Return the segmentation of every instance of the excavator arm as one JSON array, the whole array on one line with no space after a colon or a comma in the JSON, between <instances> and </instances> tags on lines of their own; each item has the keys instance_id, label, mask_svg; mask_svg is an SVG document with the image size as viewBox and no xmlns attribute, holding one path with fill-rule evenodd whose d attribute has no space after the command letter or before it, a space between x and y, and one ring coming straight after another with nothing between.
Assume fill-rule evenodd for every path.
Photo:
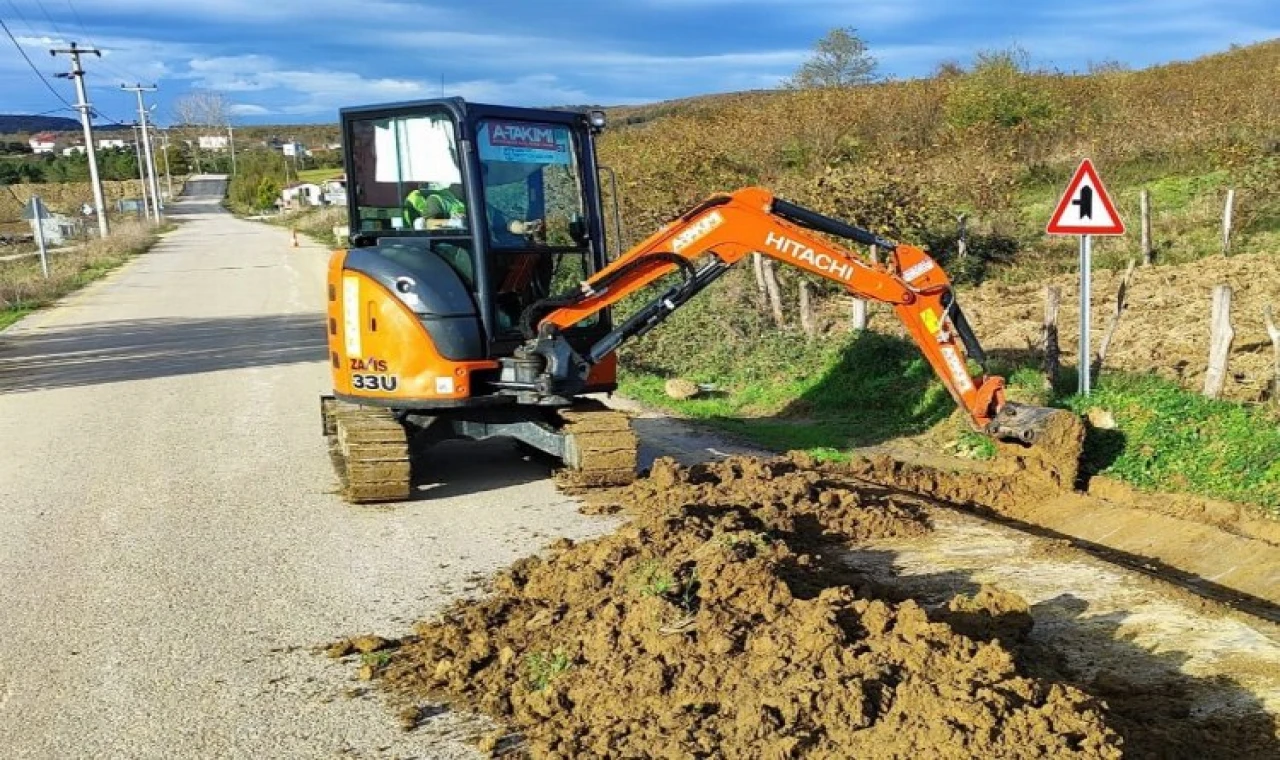
<instances>
[{"instance_id":1,"label":"excavator arm","mask_svg":"<svg viewBox=\"0 0 1280 760\"><path fill-rule=\"evenodd\" d=\"M976 430L1032 444L1049 411L1006 402L1003 378L985 374L985 356L954 297L950 281L941 267L920 248L897 243L774 197L768 190L753 187L710 198L667 225L581 284L580 291L539 302L526 311L523 322L529 341L516 355L540 368L535 390L544 395L571 396L581 390L591 368L629 339L646 334L747 255L758 252L836 282L857 297L889 304L959 406L967 412ZM580 354L567 343L563 330L675 272L684 278ZM888 251L886 264L869 264L851 251L830 243L815 231Z\"/></svg>"}]
</instances>

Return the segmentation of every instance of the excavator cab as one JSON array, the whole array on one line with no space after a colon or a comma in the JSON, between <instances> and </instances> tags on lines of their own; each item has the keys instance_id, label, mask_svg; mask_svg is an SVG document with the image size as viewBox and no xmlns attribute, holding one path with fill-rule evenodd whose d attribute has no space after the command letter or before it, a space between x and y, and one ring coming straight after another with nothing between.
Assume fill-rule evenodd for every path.
<instances>
[{"instance_id":1,"label":"excavator cab","mask_svg":"<svg viewBox=\"0 0 1280 760\"><path fill-rule=\"evenodd\" d=\"M340 111L347 182L349 246L331 256L328 277L328 334L334 393L322 399L325 423L349 497L358 502L406 497L411 454L445 438L511 437L561 460L579 463L584 441L565 438L573 421L587 417L577 396L533 399L509 385L517 370L513 354L527 340L521 325L534 305L578 285L606 266L606 236L594 139L604 125L603 113L532 109L480 104L451 98L347 108ZM612 330L610 311L602 310L564 332L566 341L583 351ZM582 392L610 391L616 387L616 361L595 364ZM622 416L599 408L592 426L610 430L625 422Z\"/></svg>"},{"instance_id":2,"label":"excavator cab","mask_svg":"<svg viewBox=\"0 0 1280 760\"><path fill-rule=\"evenodd\" d=\"M441 359L432 367L401 368L394 379L377 379L373 390L353 386L343 393L343 378L337 378L340 394L429 406L443 399L458 403L477 394L477 384L468 382L461 392L457 364L464 364L464 374L484 376L485 365L509 354L523 340L519 320L529 306L588 278L605 265L605 234L593 140L604 120L592 114L483 105L454 98L399 104L351 108L340 111L348 179L348 211L351 248L344 267L375 279L397 274L384 284L416 313ZM610 329L608 312L576 327L573 340L586 344ZM394 357L348 350L348 357L389 361ZM614 379L603 372L595 388L606 390ZM437 392L454 380L452 392ZM396 390L386 391L387 382L395 382Z\"/></svg>"}]
</instances>

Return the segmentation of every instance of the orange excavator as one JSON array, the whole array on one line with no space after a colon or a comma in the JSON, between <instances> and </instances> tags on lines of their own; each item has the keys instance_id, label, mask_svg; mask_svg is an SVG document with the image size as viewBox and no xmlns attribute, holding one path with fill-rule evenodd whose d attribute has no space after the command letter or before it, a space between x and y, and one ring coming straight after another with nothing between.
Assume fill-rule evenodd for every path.
<instances>
[{"instance_id":1,"label":"orange excavator","mask_svg":"<svg viewBox=\"0 0 1280 760\"><path fill-rule=\"evenodd\" d=\"M628 418L587 396L616 389L617 351L627 340L648 333L747 255L758 252L833 281L860 298L889 304L976 430L1032 445L1055 411L1007 401L1002 378L984 373L985 358L942 268L923 251L822 215L753 187L706 199L634 247L611 257L606 243L622 238L612 172L596 163L595 139L606 121L602 112L514 108L443 99L342 109L350 247L332 254L328 274L328 329L334 393L321 398L324 428L347 499L356 503L405 499L429 466L428 449L442 440L508 437L562 461L571 475L586 484L623 484L635 476L637 445ZM673 276L657 296L615 325L611 306ZM885 263L870 263L824 235L889 252ZM612 186L612 214L605 214L604 186Z\"/></svg>"}]
</instances>

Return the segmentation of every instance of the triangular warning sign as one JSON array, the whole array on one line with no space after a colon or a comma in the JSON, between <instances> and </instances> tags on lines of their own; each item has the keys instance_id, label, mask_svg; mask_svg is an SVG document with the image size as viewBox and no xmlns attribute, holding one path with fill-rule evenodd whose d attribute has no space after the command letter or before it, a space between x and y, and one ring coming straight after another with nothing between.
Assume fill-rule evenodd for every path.
<instances>
[{"instance_id":1,"label":"triangular warning sign","mask_svg":"<svg viewBox=\"0 0 1280 760\"><path fill-rule=\"evenodd\" d=\"M1085 159L1076 171L1057 207L1046 229L1048 234L1061 235L1122 235L1126 230L1090 159Z\"/></svg>"}]
</instances>

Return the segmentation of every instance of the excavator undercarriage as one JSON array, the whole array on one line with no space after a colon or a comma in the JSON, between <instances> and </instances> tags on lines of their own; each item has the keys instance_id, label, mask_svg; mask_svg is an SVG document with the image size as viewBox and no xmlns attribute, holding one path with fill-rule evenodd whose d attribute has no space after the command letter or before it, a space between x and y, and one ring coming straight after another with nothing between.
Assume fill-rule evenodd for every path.
<instances>
[{"instance_id":1,"label":"excavator undercarriage","mask_svg":"<svg viewBox=\"0 0 1280 760\"><path fill-rule=\"evenodd\" d=\"M415 485L431 479L428 450L431 445L450 439L482 440L494 437L509 437L528 449L566 465L557 478L562 485L572 487L624 486L636 478L638 442L628 415L592 399L581 399L572 406L546 409L533 420L521 410L519 414L496 413L457 415L445 414L425 415L343 402L329 396L321 399L322 419L332 461L340 480L344 499L352 503L375 503L407 500Z\"/></svg>"}]
</instances>

